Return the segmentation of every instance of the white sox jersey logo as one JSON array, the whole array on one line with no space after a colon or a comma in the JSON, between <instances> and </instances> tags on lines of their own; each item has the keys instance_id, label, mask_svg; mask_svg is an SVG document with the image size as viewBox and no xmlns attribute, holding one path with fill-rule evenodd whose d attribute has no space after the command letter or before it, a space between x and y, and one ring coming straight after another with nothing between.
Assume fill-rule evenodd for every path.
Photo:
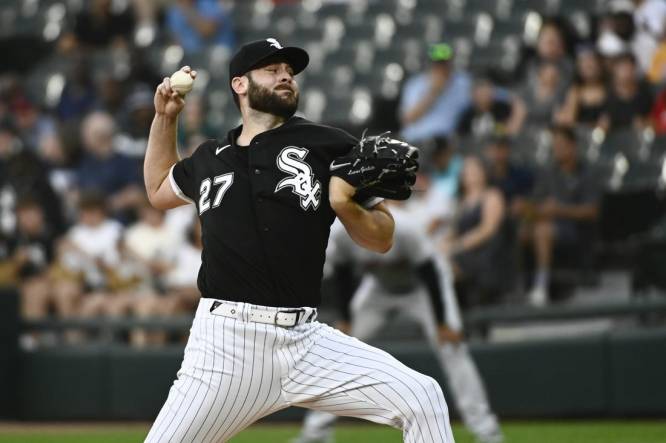
<instances>
[{"instance_id":1,"label":"white sox jersey logo","mask_svg":"<svg viewBox=\"0 0 666 443\"><path fill-rule=\"evenodd\" d=\"M278 183L274 192L277 192L284 188L291 187L294 194L300 197L300 205L305 211L311 207L316 210L320 204L321 190L321 183L314 179L314 175L309 164L303 161L309 152L308 149L294 146L286 146L280 153L276 161L278 169L292 175L283 179Z\"/></svg>"}]
</instances>

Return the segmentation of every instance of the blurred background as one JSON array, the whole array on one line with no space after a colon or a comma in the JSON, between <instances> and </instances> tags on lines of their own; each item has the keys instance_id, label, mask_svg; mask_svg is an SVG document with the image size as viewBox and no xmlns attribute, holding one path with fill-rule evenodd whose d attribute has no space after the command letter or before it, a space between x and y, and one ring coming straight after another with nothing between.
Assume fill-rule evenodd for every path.
<instances>
[{"instance_id":1,"label":"blurred background","mask_svg":"<svg viewBox=\"0 0 666 443\"><path fill-rule=\"evenodd\" d=\"M0 0L0 395L0 418L14 420L151 420L158 412L180 363L198 294L196 280L202 244L194 207L187 206L163 213L147 205L141 171L152 114L155 85L185 64L199 72L179 122L179 149L185 157L207 138L223 138L240 120L228 88L228 60L240 43L271 37L308 50L311 64L299 77L302 116L345 129L356 136L389 130L421 148L422 170L409 209L452 263L467 336L499 417L665 417L666 405L666 88L666 2L659 0L291 0ZM446 384L418 326L398 314L373 342ZM491 191L502 194L498 217L483 211L470 218L467 203ZM338 317L331 282L325 281L321 320L335 322ZM480 239L471 249L462 240L472 232ZM288 410L274 418L294 419L301 413Z\"/></svg>"}]
</instances>

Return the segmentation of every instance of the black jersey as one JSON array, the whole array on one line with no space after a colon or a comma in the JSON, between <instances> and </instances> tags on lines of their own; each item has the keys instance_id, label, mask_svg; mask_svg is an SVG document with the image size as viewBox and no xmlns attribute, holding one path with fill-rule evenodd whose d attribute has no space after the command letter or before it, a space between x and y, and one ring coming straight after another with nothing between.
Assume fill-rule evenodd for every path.
<instances>
[{"instance_id":1,"label":"black jersey","mask_svg":"<svg viewBox=\"0 0 666 443\"><path fill-rule=\"evenodd\" d=\"M329 204L328 187L330 177L329 166L333 159L347 153L358 140L342 130L317 124L298 117L293 117L281 126L257 135L247 147L236 145L242 126L230 131L225 141L209 140L199 146L192 156L181 161L172 168L170 179L175 192L196 205L201 219L203 244L202 263L198 277L198 286L202 296L269 306L285 307L318 306L320 302L320 287L329 233L335 214Z\"/></svg>"}]
</instances>

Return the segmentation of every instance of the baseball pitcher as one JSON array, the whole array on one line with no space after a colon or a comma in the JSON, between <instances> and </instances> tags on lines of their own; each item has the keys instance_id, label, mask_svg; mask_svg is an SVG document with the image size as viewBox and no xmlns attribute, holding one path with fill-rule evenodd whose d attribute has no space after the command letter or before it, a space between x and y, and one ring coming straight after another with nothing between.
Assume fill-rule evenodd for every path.
<instances>
[{"instance_id":1,"label":"baseball pitcher","mask_svg":"<svg viewBox=\"0 0 666 443\"><path fill-rule=\"evenodd\" d=\"M308 65L309 55L301 48L285 47L273 37L244 45L230 60L229 85L243 122L220 140L205 141L189 158L179 159L176 147L177 119L185 101L166 77L157 88L154 99L156 114L150 131L144 167L145 184L152 205L163 210L192 202L196 206L202 226L203 253L197 284L202 296L196 313L180 370L145 441L150 442L224 442L265 416L292 405L365 419L401 429L406 443L449 443L454 442L443 392L435 380L410 369L386 353L316 321L323 267L331 223L338 217L350 237L362 247L382 253L392 248L394 221L382 198L407 199L415 179L417 149L385 135L356 139L343 131L294 117L300 94L295 76ZM194 78L197 73L186 66L183 70Z\"/></svg>"}]
</instances>

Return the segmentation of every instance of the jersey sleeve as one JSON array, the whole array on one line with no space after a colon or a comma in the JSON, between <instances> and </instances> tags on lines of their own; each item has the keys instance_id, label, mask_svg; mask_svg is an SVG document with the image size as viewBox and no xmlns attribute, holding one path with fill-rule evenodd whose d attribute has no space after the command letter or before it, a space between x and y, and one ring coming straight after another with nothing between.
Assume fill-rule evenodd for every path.
<instances>
[{"instance_id":1,"label":"jersey sleeve","mask_svg":"<svg viewBox=\"0 0 666 443\"><path fill-rule=\"evenodd\" d=\"M183 159L173 165L169 173L169 179L171 187L176 195L189 203L194 203L197 195L197 178L196 176L197 164L205 163L204 157L206 148L211 141L207 141L200 145L191 156Z\"/></svg>"},{"instance_id":2,"label":"jersey sleeve","mask_svg":"<svg viewBox=\"0 0 666 443\"><path fill-rule=\"evenodd\" d=\"M334 158L341 156L347 155L351 150L358 142L359 140L347 132L341 129L333 128L331 133L331 137L336 140L335 144L336 148L334 152Z\"/></svg>"}]
</instances>

